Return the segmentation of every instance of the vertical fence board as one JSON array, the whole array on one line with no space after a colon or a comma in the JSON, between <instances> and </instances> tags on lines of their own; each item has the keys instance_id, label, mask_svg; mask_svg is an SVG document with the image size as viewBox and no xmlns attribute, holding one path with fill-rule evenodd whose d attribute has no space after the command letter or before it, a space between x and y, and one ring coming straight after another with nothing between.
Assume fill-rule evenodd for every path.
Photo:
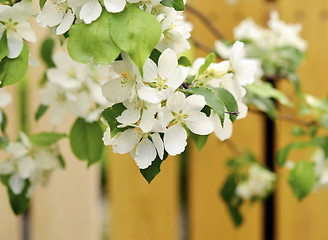
<instances>
[{"instance_id":1,"label":"vertical fence board","mask_svg":"<svg viewBox=\"0 0 328 240\"><path fill-rule=\"evenodd\" d=\"M302 36L308 41L308 48L305 62L300 70L300 76L304 91L321 98L326 97L328 92L327 76L326 72L328 59L328 47L326 43L328 42L328 2L323 0L309 1L285 0L277 2L277 6L283 20L290 22L299 22L303 24ZM276 217L277 231L277 239L282 240L297 239L301 240L314 239L328 239L328 231L326 225L328 217L325 211L328 199L328 192L324 189L310 195L300 202L293 196L290 188L287 183L288 171L284 169L279 171L281 175L280 180L278 184ZM290 134L293 124L283 122L279 122L277 128L277 134L278 148L283 146L296 139L291 137ZM290 155L290 159L295 160L308 159L311 154L307 151L301 151ZM280 88L290 96L294 96L292 84L283 83ZM297 111L286 108L281 108L282 114L297 114Z\"/></svg>"},{"instance_id":2,"label":"vertical fence board","mask_svg":"<svg viewBox=\"0 0 328 240\"><path fill-rule=\"evenodd\" d=\"M20 240L22 235L21 226L21 217L15 216L11 209L7 192L7 189L1 183L0 188L0 239L9 240ZM17 85L14 86L6 87L3 90L11 94L13 98L13 100L4 110L8 118L7 133L11 141L16 141L18 133L19 124L19 98L17 89ZM4 161L7 155L1 152L0 161Z\"/></svg>"},{"instance_id":3,"label":"vertical fence board","mask_svg":"<svg viewBox=\"0 0 328 240\"><path fill-rule=\"evenodd\" d=\"M178 163L179 159L176 157L170 157L163 162L161 167L162 171L150 184L144 179L134 161L128 154L122 155L111 153L108 171L108 177L109 181L108 186L111 222L110 223L110 239L115 240L151 240L155 239L157 240L178 239L179 219L179 200L178 191L179 187L178 178Z\"/></svg>"},{"instance_id":4,"label":"vertical fence board","mask_svg":"<svg viewBox=\"0 0 328 240\"><path fill-rule=\"evenodd\" d=\"M55 172L51 177L49 185L45 188L39 187L36 192L32 200L30 213L31 239L36 240L53 240L64 239L95 240L100 239L100 184L99 163L88 168L86 162L78 160L74 157L70 149L68 138L60 142L60 149L66 163L66 169L63 171ZM34 115L40 103L39 96L39 81L41 80L44 69L42 62L40 60L41 66L30 69L28 88L28 118L29 128L31 133L38 133L44 131L53 131L53 126L49 123L51 107L48 111L37 123L34 119ZM63 120L62 124L57 128L58 132L68 133L76 117L70 116L66 116ZM34 22L33 28L37 35L38 43L41 43L46 34L46 30L41 28ZM40 44L30 44L31 55L38 58ZM37 5L37 0L34 4Z\"/></svg>"},{"instance_id":5,"label":"vertical fence board","mask_svg":"<svg viewBox=\"0 0 328 240\"><path fill-rule=\"evenodd\" d=\"M235 228L232 221L227 208L219 195L219 191L228 175L227 168L225 164L228 158L233 156L233 154L226 144L220 142L214 135L209 138L208 143L200 153L192 146L189 152L189 208L189 231L190 239L194 240L209 239L246 239L262 239L263 232L262 217L263 212L261 204L245 205L242 209L242 213L245 216L244 223L239 229ZM231 40L233 27L237 25L240 21L250 16L254 18L257 23L260 24L267 19L267 12L265 2L256 0L250 1L240 1L234 5L228 5L223 1L200 1L194 0L189 2L192 5L213 21L215 25L227 38ZM241 150L252 150L259 159L263 162L264 146L264 123L262 118L249 113L246 119L237 121L234 125L234 133L231 140L236 143ZM215 38L209 32L192 14L188 13L188 17L194 25L193 38L206 44L212 48ZM197 56L203 56L207 53L203 51L197 51Z\"/></svg>"}]
</instances>

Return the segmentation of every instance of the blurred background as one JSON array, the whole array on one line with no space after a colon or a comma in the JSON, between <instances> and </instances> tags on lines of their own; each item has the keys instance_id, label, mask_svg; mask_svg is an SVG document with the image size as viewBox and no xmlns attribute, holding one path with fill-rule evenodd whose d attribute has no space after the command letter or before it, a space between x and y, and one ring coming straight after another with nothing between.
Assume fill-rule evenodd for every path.
<instances>
[{"instance_id":1,"label":"blurred background","mask_svg":"<svg viewBox=\"0 0 328 240\"><path fill-rule=\"evenodd\" d=\"M226 206L220 197L219 192L228 174L225 162L234 154L225 142L220 142L215 136L211 136L206 146L200 153L191 141L187 152L180 157L168 158L162 165L162 171L150 185L143 178L132 158L127 154L122 156L111 153L111 148L106 149L109 156L102 163L90 167L74 158L69 148L68 139L61 142L67 165L65 171L54 174L48 186L37 190L27 214L19 217L14 216L9 205L5 187L0 186L0 240L97 240L101 239L126 240L181 240L236 239L315 240L328 239L328 229L326 225L328 221L328 191L323 189L310 195L300 202L293 195L287 183L287 171L276 169L279 175L273 203L269 205L274 215L267 214L262 203L244 204L241 211L244 216L244 223L238 229L234 226ZM220 30L228 40L232 40L233 28L247 17L252 17L256 23L265 26L271 10L275 9L279 12L281 19L289 23L301 23L303 27L302 36L308 43L306 57L299 71L301 82L306 92L321 98L327 96L328 90L327 72L328 56L328 0L301 1L297 0L238 0L235 4L230 4L223 0L189 0L188 4L210 19L216 29ZM37 123L33 119L39 103L38 83L42 77L44 66L29 69L28 82L8 88L17 98L4 110L8 113L10 134L10 138L16 138L19 127L25 124L30 133L49 130L49 115ZM265 119L261 116L249 113L247 118L236 122L232 139L237 144L239 149L251 150L262 163L266 162L265 151ZM186 10L187 19L193 23L192 39L213 48L216 37L193 12ZM292 123L276 121L275 148L279 149L293 140L290 134ZM289 98L294 99L294 90L292 84L282 81L277 85ZM38 34L39 41L49 36L47 31L39 27L34 21L33 28ZM194 45L191 53L196 57L204 56L209 53ZM74 119L68 116L59 131L67 132ZM29 44L33 57L39 56L39 45ZM285 108L281 107L280 113L291 114L296 113L298 109ZM303 153L291 154L292 158L301 159ZM19 115L19 109L23 107L25 111Z\"/></svg>"}]
</instances>

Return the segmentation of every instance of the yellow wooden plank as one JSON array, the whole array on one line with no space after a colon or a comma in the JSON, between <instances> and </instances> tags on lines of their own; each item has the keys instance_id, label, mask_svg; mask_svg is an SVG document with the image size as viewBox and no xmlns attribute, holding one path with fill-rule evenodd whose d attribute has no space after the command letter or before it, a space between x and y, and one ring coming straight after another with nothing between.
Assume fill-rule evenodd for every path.
<instances>
[{"instance_id":1,"label":"yellow wooden plank","mask_svg":"<svg viewBox=\"0 0 328 240\"><path fill-rule=\"evenodd\" d=\"M148 184L141 174L133 159L128 154L122 155L112 153L108 168L108 174L109 182L108 186L110 211L111 221L109 225L110 231L110 235L109 239L116 240L154 240L173 240L178 239L179 221L179 200L178 191L179 187L178 180L178 157L170 157L163 162L160 174L155 178L151 184Z\"/></svg>"},{"instance_id":2,"label":"yellow wooden plank","mask_svg":"<svg viewBox=\"0 0 328 240\"><path fill-rule=\"evenodd\" d=\"M190 148L189 171L189 208L189 231L190 239L194 240L211 239L246 239L262 239L263 229L262 207L260 204L248 205L243 206L242 213L245 217L245 222L239 229L235 228L229 214L226 206L220 197L219 192L228 174L225 164L228 158L233 156L232 152L227 147L227 145L219 141L215 136L211 136L205 148L199 153L194 145ZM258 24L263 23L267 18L267 5L262 1L257 0L249 1L240 1L235 5L227 5L224 1L198 0L187 1L197 9L214 22L216 26L228 39L232 40L232 29L242 20L248 17L253 17ZM239 148L245 150L249 149L253 151L257 157L263 160L264 149L263 122L263 118L249 114L246 119L237 121L234 125L233 141L238 144ZM187 15L194 25L193 38L210 46L214 46L215 38L200 21L190 14ZM197 51L197 56L203 56L207 53L203 51Z\"/></svg>"},{"instance_id":3,"label":"yellow wooden plank","mask_svg":"<svg viewBox=\"0 0 328 240\"><path fill-rule=\"evenodd\" d=\"M328 61L328 47L326 43L328 40L328 2L323 0L308 1L287 0L276 2L282 19L291 22L301 22L303 26L302 36L308 41L309 46L305 62L300 70L300 75L302 84L306 92L322 98L327 96L328 86L326 76L326 65ZM282 240L297 239L301 240L312 239L328 239L328 230L325 223L328 221L328 216L324 214L328 197L328 192L323 189L316 193L312 194L300 202L295 199L287 182L288 171L282 170L278 187L277 200L277 216L276 220L277 228L277 239ZM277 131L278 137L278 147L282 147L294 139L289 134L293 124L280 122L278 125ZM299 160L308 157L309 153L304 151L290 155L290 159ZM292 97L293 93L292 86L286 83L279 87ZM283 114L295 114L296 112L282 107Z\"/></svg>"},{"instance_id":4,"label":"yellow wooden plank","mask_svg":"<svg viewBox=\"0 0 328 240\"><path fill-rule=\"evenodd\" d=\"M7 192L7 190L1 183L0 190L0 239L17 240L21 239L22 232L21 217L15 216L11 209ZM5 86L4 91L8 92L13 96L13 100L4 110L8 118L7 133L11 141L16 141L18 133L19 121L19 100L18 96L17 85L6 87ZM0 161L4 161L7 155L1 152Z\"/></svg>"},{"instance_id":5,"label":"yellow wooden plank","mask_svg":"<svg viewBox=\"0 0 328 240\"><path fill-rule=\"evenodd\" d=\"M101 226L100 225L100 184L99 163L88 168L86 162L76 159L71 152L68 139L61 140L60 148L66 163L66 169L61 172L55 172L51 177L49 185L45 188L39 187L35 193L32 200L30 213L31 239L36 240L54 240L63 239L96 240L100 239ZM42 77L44 68L42 64L38 67L34 68L29 72L28 95L28 122L31 133L36 133L44 131L52 131L53 127L48 120L50 116L49 112L37 122L34 119L34 115L40 103L39 96L39 82ZM57 131L68 133L72 124L76 117L68 116L63 119L63 124L58 127ZM45 36L48 29L39 27L35 22L32 26L37 35L37 40L41 43ZM38 58L40 44L32 44L31 44L30 49L32 56ZM38 1L34 1L37 6Z\"/></svg>"}]
</instances>

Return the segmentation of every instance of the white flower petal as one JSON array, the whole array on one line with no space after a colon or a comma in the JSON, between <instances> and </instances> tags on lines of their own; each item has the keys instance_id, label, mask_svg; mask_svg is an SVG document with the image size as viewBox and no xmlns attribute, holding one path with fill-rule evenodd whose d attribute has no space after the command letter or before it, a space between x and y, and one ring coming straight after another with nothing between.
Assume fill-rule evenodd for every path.
<instances>
[{"instance_id":1,"label":"white flower petal","mask_svg":"<svg viewBox=\"0 0 328 240\"><path fill-rule=\"evenodd\" d=\"M94 0L90 2L89 2L82 6L80 13L80 18L87 24L89 24L99 18L100 15L102 11L102 8L98 0Z\"/></svg>"},{"instance_id":2,"label":"white flower petal","mask_svg":"<svg viewBox=\"0 0 328 240\"><path fill-rule=\"evenodd\" d=\"M213 121L215 127L214 132L217 137L222 141L223 141L230 138L232 134L233 128L233 126L228 114L225 115L225 118L223 127L222 128L221 122L217 114L212 112L211 115L211 117Z\"/></svg>"},{"instance_id":3,"label":"white flower petal","mask_svg":"<svg viewBox=\"0 0 328 240\"><path fill-rule=\"evenodd\" d=\"M148 86L144 86L139 89L138 89L137 93L139 98L143 100L147 101L151 103L156 104L161 102L163 98L159 95L158 90L155 88L153 88Z\"/></svg>"},{"instance_id":4,"label":"white flower petal","mask_svg":"<svg viewBox=\"0 0 328 240\"><path fill-rule=\"evenodd\" d=\"M12 175L9 180L9 186L13 193L16 195L20 194L24 188L25 184L25 180L24 180L21 178L16 174L14 175Z\"/></svg>"},{"instance_id":5,"label":"white flower petal","mask_svg":"<svg viewBox=\"0 0 328 240\"><path fill-rule=\"evenodd\" d=\"M32 42L36 42L36 36L29 23L25 21L23 22L21 22L16 25L16 31L19 36L28 41Z\"/></svg>"},{"instance_id":6,"label":"white flower petal","mask_svg":"<svg viewBox=\"0 0 328 240\"><path fill-rule=\"evenodd\" d=\"M148 168L155 159L156 157L156 150L154 144L147 138L143 138L139 144L137 145L136 152L136 157L134 158L137 164L140 169L144 169Z\"/></svg>"},{"instance_id":7,"label":"white flower petal","mask_svg":"<svg viewBox=\"0 0 328 240\"><path fill-rule=\"evenodd\" d=\"M123 11L124 8L126 4L126 0L104 0L104 4L107 11L110 12L115 13Z\"/></svg>"},{"instance_id":8,"label":"white flower petal","mask_svg":"<svg viewBox=\"0 0 328 240\"><path fill-rule=\"evenodd\" d=\"M200 112L189 116L186 118L185 123L190 130L194 133L200 135L207 135L214 131L214 126L212 120L206 116L206 114L202 112Z\"/></svg>"},{"instance_id":9,"label":"white flower petal","mask_svg":"<svg viewBox=\"0 0 328 240\"><path fill-rule=\"evenodd\" d=\"M159 134L158 133L154 133L152 134L151 135L152 141L154 144L156 148L158 155L162 161L163 158L164 152L164 144Z\"/></svg>"},{"instance_id":10,"label":"white flower petal","mask_svg":"<svg viewBox=\"0 0 328 240\"><path fill-rule=\"evenodd\" d=\"M205 98L203 96L199 95L191 95L186 98L186 102L184 107L182 111L188 115L200 112L204 107L206 104Z\"/></svg>"},{"instance_id":11,"label":"white flower petal","mask_svg":"<svg viewBox=\"0 0 328 240\"><path fill-rule=\"evenodd\" d=\"M18 161L17 166L18 164L18 172L19 176L23 179L27 179L28 178L35 167L35 164L32 158L28 156L23 158L22 158Z\"/></svg>"},{"instance_id":12,"label":"white flower petal","mask_svg":"<svg viewBox=\"0 0 328 240\"><path fill-rule=\"evenodd\" d=\"M57 7L55 4L52 4L44 6L42 10L36 18L36 20L42 28L43 27L47 26L51 27L55 26L61 23L62 20L64 16L66 9L58 10L57 11Z\"/></svg>"},{"instance_id":13,"label":"white flower petal","mask_svg":"<svg viewBox=\"0 0 328 240\"><path fill-rule=\"evenodd\" d=\"M21 37L15 32L11 31L10 31L8 32L7 33L7 42L9 51L7 57L10 58L15 58L19 56L23 48L23 41Z\"/></svg>"},{"instance_id":14,"label":"white flower petal","mask_svg":"<svg viewBox=\"0 0 328 240\"><path fill-rule=\"evenodd\" d=\"M154 112L150 110L146 109L143 110L143 111L139 125L140 129L144 132L150 132L152 130L155 123Z\"/></svg>"},{"instance_id":15,"label":"white flower petal","mask_svg":"<svg viewBox=\"0 0 328 240\"><path fill-rule=\"evenodd\" d=\"M179 111L183 109L185 106L185 95L181 92L176 92L168 98L166 105L166 107L170 110L175 113L179 113Z\"/></svg>"},{"instance_id":16,"label":"white flower petal","mask_svg":"<svg viewBox=\"0 0 328 240\"><path fill-rule=\"evenodd\" d=\"M4 31L5 27L1 22L0 24L0 39L2 38Z\"/></svg>"},{"instance_id":17,"label":"white flower petal","mask_svg":"<svg viewBox=\"0 0 328 240\"><path fill-rule=\"evenodd\" d=\"M113 151L122 154L127 153L131 151L138 143L141 137L141 135L139 131L135 129L127 129L129 130L125 130L119 137L115 138L115 141L113 145Z\"/></svg>"},{"instance_id":18,"label":"white flower petal","mask_svg":"<svg viewBox=\"0 0 328 240\"><path fill-rule=\"evenodd\" d=\"M0 162L0 175L8 175L12 173L12 171L13 173L15 169L12 163L7 161L5 162Z\"/></svg>"},{"instance_id":19,"label":"white flower petal","mask_svg":"<svg viewBox=\"0 0 328 240\"><path fill-rule=\"evenodd\" d=\"M60 24L57 28L56 30L56 34L59 35L63 34L69 30L74 20L74 15L71 11L67 11L66 15L65 15Z\"/></svg>"},{"instance_id":20,"label":"white flower petal","mask_svg":"<svg viewBox=\"0 0 328 240\"><path fill-rule=\"evenodd\" d=\"M164 144L165 148L169 155L170 155L174 156L183 152L184 151L187 144L187 133L185 129L180 125L176 124L172 126L165 132L164 137Z\"/></svg>"},{"instance_id":21,"label":"white flower petal","mask_svg":"<svg viewBox=\"0 0 328 240\"><path fill-rule=\"evenodd\" d=\"M50 122L54 125L56 125L56 126L60 124L67 111L65 107L61 104L57 104L52 107Z\"/></svg>"},{"instance_id":22,"label":"white flower petal","mask_svg":"<svg viewBox=\"0 0 328 240\"><path fill-rule=\"evenodd\" d=\"M33 13L33 4L25 1L21 1L13 5L12 10L12 20L15 22L20 22L25 21L29 19Z\"/></svg>"},{"instance_id":23,"label":"white flower petal","mask_svg":"<svg viewBox=\"0 0 328 240\"><path fill-rule=\"evenodd\" d=\"M102 86L102 95L112 103L117 103L122 102L130 97L132 93L133 87L133 83L129 82L124 82L126 81L122 78L118 78L109 81Z\"/></svg>"},{"instance_id":24,"label":"white flower petal","mask_svg":"<svg viewBox=\"0 0 328 240\"><path fill-rule=\"evenodd\" d=\"M12 15L12 7L11 7L7 5L0 5L0 21L7 22L8 22Z\"/></svg>"},{"instance_id":25,"label":"white flower petal","mask_svg":"<svg viewBox=\"0 0 328 240\"><path fill-rule=\"evenodd\" d=\"M8 146L6 147L6 151L12 155L13 157L18 158L22 157L28 153L28 149L21 143L17 142L10 142Z\"/></svg>"},{"instance_id":26,"label":"white flower petal","mask_svg":"<svg viewBox=\"0 0 328 240\"><path fill-rule=\"evenodd\" d=\"M131 108L123 111L121 115L116 118L116 120L124 125L128 125L136 123L140 118L140 110Z\"/></svg>"},{"instance_id":27,"label":"white flower petal","mask_svg":"<svg viewBox=\"0 0 328 240\"><path fill-rule=\"evenodd\" d=\"M156 82L156 78L158 77L157 71L157 67L155 63L150 59L148 58L145 63L143 67L143 73L144 79L142 79L146 82Z\"/></svg>"},{"instance_id":28,"label":"white flower petal","mask_svg":"<svg viewBox=\"0 0 328 240\"><path fill-rule=\"evenodd\" d=\"M12 100L12 96L8 93L1 89L0 92L0 108L3 108L9 104Z\"/></svg>"},{"instance_id":29,"label":"white flower petal","mask_svg":"<svg viewBox=\"0 0 328 240\"><path fill-rule=\"evenodd\" d=\"M178 65L177 55L176 54L173 50L169 49L166 49L161 55L159 58L158 63L158 73L161 75L166 76L172 72L175 71Z\"/></svg>"}]
</instances>

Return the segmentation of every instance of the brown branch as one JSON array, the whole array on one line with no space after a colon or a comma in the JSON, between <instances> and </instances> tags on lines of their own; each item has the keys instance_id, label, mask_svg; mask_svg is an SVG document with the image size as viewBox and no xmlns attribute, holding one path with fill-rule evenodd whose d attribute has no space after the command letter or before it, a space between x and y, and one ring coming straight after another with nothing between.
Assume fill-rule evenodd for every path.
<instances>
[{"instance_id":1,"label":"brown branch","mask_svg":"<svg viewBox=\"0 0 328 240\"><path fill-rule=\"evenodd\" d=\"M315 121L307 121L300 119L299 119L295 117L290 115L285 115L281 114L276 116L276 120L280 120L294 123L308 127L310 127L314 125L317 125L317 122ZM248 112L261 115L266 115L265 112L255 109L249 108Z\"/></svg>"},{"instance_id":2,"label":"brown branch","mask_svg":"<svg viewBox=\"0 0 328 240\"><path fill-rule=\"evenodd\" d=\"M225 142L229 148L233 153L237 155L241 155L242 153L242 152L237 146L231 139L227 139L226 141L225 139Z\"/></svg>"},{"instance_id":3,"label":"brown branch","mask_svg":"<svg viewBox=\"0 0 328 240\"><path fill-rule=\"evenodd\" d=\"M204 24L218 39L222 40L226 39L222 33L217 29L216 28L213 24L205 15L200 12L195 8L188 4L186 4L185 7L185 9L189 12L193 14L201 20Z\"/></svg>"},{"instance_id":4,"label":"brown branch","mask_svg":"<svg viewBox=\"0 0 328 240\"><path fill-rule=\"evenodd\" d=\"M210 53L215 52L213 51L215 50L210 47L197 40L196 40L193 38L191 38L192 42L193 42L194 46L205 51L206 52Z\"/></svg>"}]
</instances>

